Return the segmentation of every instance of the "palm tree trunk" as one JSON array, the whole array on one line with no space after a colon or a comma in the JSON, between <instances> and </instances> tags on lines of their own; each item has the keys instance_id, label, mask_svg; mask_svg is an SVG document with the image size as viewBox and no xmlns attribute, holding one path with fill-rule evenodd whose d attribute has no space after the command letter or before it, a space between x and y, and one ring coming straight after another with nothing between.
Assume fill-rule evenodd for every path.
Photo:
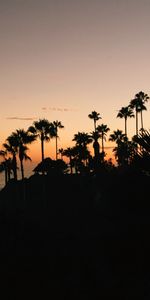
<instances>
[{"instance_id":1,"label":"palm tree trunk","mask_svg":"<svg viewBox=\"0 0 150 300\"><path fill-rule=\"evenodd\" d=\"M56 161L58 157L57 148L57 141L58 143L57 138L57 134L56 137Z\"/></svg>"},{"instance_id":2,"label":"palm tree trunk","mask_svg":"<svg viewBox=\"0 0 150 300\"><path fill-rule=\"evenodd\" d=\"M94 120L94 131L96 131L96 120Z\"/></svg>"},{"instance_id":3,"label":"palm tree trunk","mask_svg":"<svg viewBox=\"0 0 150 300\"><path fill-rule=\"evenodd\" d=\"M127 138L127 118L125 116L125 135Z\"/></svg>"},{"instance_id":4,"label":"palm tree trunk","mask_svg":"<svg viewBox=\"0 0 150 300\"><path fill-rule=\"evenodd\" d=\"M138 113L136 109L136 135L138 135Z\"/></svg>"},{"instance_id":5,"label":"palm tree trunk","mask_svg":"<svg viewBox=\"0 0 150 300\"><path fill-rule=\"evenodd\" d=\"M11 174L10 166L8 166L8 183L10 180L10 172Z\"/></svg>"},{"instance_id":6,"label":"palm tree trunk","mask_svg":"<svg viewBox=\"0 0 150 300\"><path fill-rule=\"evenodd\" d=\"M13 169L14 179L17 180L17 164L16 155L14 155L13 158Z\"/></svg>"},{"instance_id":7,"label":"palm tree trunk","mask_svg":"<svg viewBox=\"0 0 150 300\"><path fill-rule=\"evenodd\" d=\"M42 137L41 140L41 149L42 157L42 161L44 161L44 141Z\"/></svg>"},{"instance_id":8,"label":"palm tree trunk","mask_svg":"<svg viewBox=\"0 0 150 300\"><path fill-rule=\"evenodd\" d=\"M143 114L141 109L141 124L142 134L143 132Z\"/></svg>"},{"instance_id":9,"label":"palm tree trunk","mask_svg":"<svg viewBox=\"0 0 150 300\"><path fill-rule=\"evenodd\" d=\"M7 168L6 166L4 172L5 170L5 185L6 185L8 181L8 177Z\"/></svg>"},{"instance_id":10,"label":"palm tree trunk","mask_svg":"<svg viewBox=\"0 0 150 300\"><path fill-rule=\"evenodd\" d=\"M72 163L72 159L70 155L70 169L71 175L73 172Z\"/></svg>"},{"instance_id":11,"label":"palm tree trunk","mask_svg":"<svg viewBox=\"0 0 150 300\"><path fill-rule=\"evenodd\" d=\"M104 136L102 132L102 154L104 151Z\"/></svg>"},{"instance_id":12,"label":"palm tree trunk","mask_svg":"<svg viewBox=\"0 0 150 300\"><path fill-rule=\"evenodd\" d=\"M23 164L23 160L21 158L20 162L21 172L22 179L24 179L24 171Z\"/></svg>"}]
</instances>

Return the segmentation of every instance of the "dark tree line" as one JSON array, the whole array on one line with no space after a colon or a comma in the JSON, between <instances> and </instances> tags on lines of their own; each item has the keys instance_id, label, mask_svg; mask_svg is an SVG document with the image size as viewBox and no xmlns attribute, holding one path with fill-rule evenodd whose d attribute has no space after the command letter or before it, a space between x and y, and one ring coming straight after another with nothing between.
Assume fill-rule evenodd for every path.
<instances>
[{"instance_id":1,"label":"dark tree line","mask_svg":"<svg viewBox=\"0 0 150 300\"><path fill-rule=\"evenodd\" d=\"M16 181L18 177L18 163L20 167L22 179L24 179L24 160L31 160L28 154L29 145L38 139L40 140L41 146L41 163L33 170L36 172L47 173L51 168L63 173L72 173L83 174L96 172L100 170L104 167L108 168L136 166L138 168L144 161L143 168L144 170L146 165L146 171L149 171L148 167L150 158L150 132L144 128L143 111L147 110L146 105L149 99L148 95L141 91L140 90L130 102L128 106L120 108L116 118L123 118L125 123L124 132L118 129L113 131L107 140L117 143L113 150L113 151L117 164L115 167L110 159L108 162L105 158L106 154L105 147L105 142L107 138L107 135L110 130L106 124L97 124L102 118L99 112L93 111L87 116L94 122L94 131L88 133L83 131L75 134L72 140L76 144L72 147L62 148L58 149L58 131L64 127L61 122L57 120L52 122L45 119L41 119L35 122L26 130L22 129L18 129L9 136L3 144L0 154L2 161L0 165L0 171L5 173L5 184L13 177ZM56 163L50 159L45 158L45 142L49 142L54 138L56 142ZM135 134L130 141L128 137L127 123L128 119L134 117L135 117ZM92 143L93 149L93 156L91 153L88 145ZM69 163L65 162L64 157L68 157ZM141 126L139 130L139 115L140 117L140 124Z\"/></svg>"}]
</instances>

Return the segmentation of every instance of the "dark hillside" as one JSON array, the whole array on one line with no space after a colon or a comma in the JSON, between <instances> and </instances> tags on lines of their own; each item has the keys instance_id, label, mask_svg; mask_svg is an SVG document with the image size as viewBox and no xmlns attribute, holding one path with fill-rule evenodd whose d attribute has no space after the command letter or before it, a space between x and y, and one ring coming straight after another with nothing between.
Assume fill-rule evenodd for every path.
<instances>
[{"instance_id":1,"label":"dark hillside","mask_svg":"<svg viewBox=\"0 0 150 300\"><path fill-rule=\"evenodd\" d=\"M131 299L136 298L149 299L150 295L150 264L149 255L150 213L149 194L150 178L144 175L124 173L114 173L96 177L88 176L65 175L49 177L37 175L16 183L12 181L0 192L0 244L1 286L11 299L35 299L39 296L44 299L114 299Z\"/></svg>"}]
</instances>

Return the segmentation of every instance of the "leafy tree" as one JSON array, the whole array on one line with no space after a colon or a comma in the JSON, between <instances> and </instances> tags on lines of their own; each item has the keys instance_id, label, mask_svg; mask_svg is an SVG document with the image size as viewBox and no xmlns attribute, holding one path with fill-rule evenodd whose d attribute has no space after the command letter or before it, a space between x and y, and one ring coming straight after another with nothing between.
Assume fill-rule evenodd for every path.
<instances>
[{"instance_id":1,"label":"leafy tree","mask_svg":"<svg viewBox=\"0 0 150 300\"><path fill-rule=\"evenodd\" d=\"M68 167L66 163L62 160L60 159L56 160L52 160L52 159L48 157L49 158L45 158L44 161L41 162L35 167L33 171L36 173L40 173L44 174L45 173L51 175L59 175L67 173L68 169Z\"/></svg>"}]
</instances>

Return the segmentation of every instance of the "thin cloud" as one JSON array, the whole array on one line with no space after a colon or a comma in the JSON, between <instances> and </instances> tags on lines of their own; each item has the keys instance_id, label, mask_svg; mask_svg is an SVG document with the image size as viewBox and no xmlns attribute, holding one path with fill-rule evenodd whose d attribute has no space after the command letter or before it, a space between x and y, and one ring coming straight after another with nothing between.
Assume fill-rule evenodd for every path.
<instances>
[{"instance_id":1,"label":"thin cloud","mask_svg":"<svg viewBox=\"0 0 150 300\"><path fill-rule=\"evenodd\" d=\"M48 109L52 111L69 112L72 111L78 111L78 109L63 107L49 107ZM47 110L47 108L45 107L43 107L42 110Z\"/></svg>"},{"instance_id":2,"label":"thin cloud","mask_svg":"<svg viewBox=\"0 0 150 300\"><path fill-rule=\"evenodd\" d=\"M23 120L27 121L31 121L36 119L37 118L29 117L6 117L6 119L11 120L22 120L25 121Z\"/></svg>"}]
</instances>

